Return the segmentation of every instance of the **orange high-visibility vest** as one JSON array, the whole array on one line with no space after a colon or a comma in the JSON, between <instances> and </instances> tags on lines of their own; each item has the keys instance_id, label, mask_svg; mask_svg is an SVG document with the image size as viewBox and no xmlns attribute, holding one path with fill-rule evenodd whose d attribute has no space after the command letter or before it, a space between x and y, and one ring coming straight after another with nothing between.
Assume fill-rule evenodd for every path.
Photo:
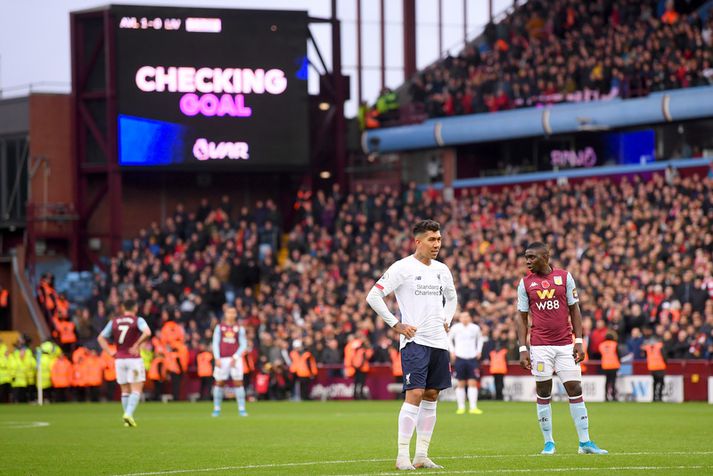
<instances>
[{"instance_id":1,"label":"orange high-visibility vest","mask_svg":"<svg viewBox=\"0 0 713 476\"><path fill-rule=\"evenodd\" d=\"M90 387L99 386L103 383L104 361L98 356L91 355L82 361L84 381L85 385Z\"/></svg>"},{"instance_id":2,"label":"orange high-visibility vest","mask_svg":"<svg viewBox=\"0 0 713 476\"><path fill-rule=\"evenodd\" d=\"M172 351L167 353L167 354L164 358L164 363L165 369L168 373L179 374L181 373L181 370L178 359L178 356L176 352Z\"/></svg>"},{"instance_id":3,"label":"orange high-visibility vest","mask_svg":"<svg viewBox=\"0 0 713 476\"><path fill-rule=\"evenodd\" d=\"M58 296L56 304L56 314L59 318L63 319L67 319L69 316L69 309L70 305L66 298Z\"/></svg>"},{"instance_id":4,"label":"orange high-visibility vest","mask_svg":"<svg viewBox=\"0 0 713 476\"><path fill-rule=\"evenodd\" d=\"M106 352L102 352L101 357L104 364L104 381L116 381L115 359ZM112 344L108 346L114 351L116 351L116 345Z\"/></svg>"},{"instance_id":5,"label":"orange high-visibility vest","mask_svg":"<svg viewBox=\"0 0 713 476\"><path fill-rule=\"evenodd\" d=\"M644 345L642 348L646 353L647 363L647 367L649 371L658 371L665 370L667 367L666 363L663 357L662 350L663 344L660 342L655 342L657 343Z\"/></svg>"},{"instance_id":6,"label":"orange high-visibility vest","mask_svg":"<svg viewBox=\"0 0 713 476\"><path fill-rule=\"evenodd\" d=\"M57 329L59 333L59 339L61 344L69 344L77 342L75 331L75 326L73 322L69 320L61 320L57 322Z\"/></svg>"},{"instance_id":7,"label":"orange high-visibility vest","mask_svg":"<svg viewBox=\"0 0 713 476\"><path fill-rule=\"evenodd\" d=\"M164 365L164 359L160 357L155 357L152 361L149 369L148 376L150 380L155 381L163 381L165 378L166 370Z\"/></svg>"},{"instance_id":8,"label":"orange high-visibility vest","mask_svg":"<svg viewBox=\"0 0 713 476\"><path fill-rule=\"evenodd\" d=\"M307 351L301 354L294 350L289 354L292 361L290 368L291 372L302 378L308 378L315 377L318 372L316 361L310 352Z\"/></svg>"},{"instance_id":9,"label":"orange high-visibility vest","mask_svg":"<svg viewBox=\"0 0 713 476\"><path fill-rule=\"evenodd\" d=\"M155 337L154 336L151 340L155 355L165 355L167 352L166 347L159 338Z\"/></svg>"},{"instance_id":10,"label":"orange high-visibility vest","mask_svg":"<svg viewBox=\"0 0 713 476\"><path fill-rule=\"evenodd\" d=\"M84 347L78 347L72 354L72 361L75 365L79 363L84 358L89 354L88 350Z\"/></svg>"},{"instance_id":11,"label":"orange high-visibility vest","mask_svg":"<svg viewBox=\"0 0 713 476\"><path fill-rule=\"evenodd\" d=\"M243 363L244 374L250 374L255 371L255 366L253 357L250 353L246 352L242 355Z\"/></svg>"},{"instance_id":12,"label":"orange high-visibility vest","mask_svg":"<svg viewBox=\"0 0 713 476\"><path fill-rule=\"evenodd\" d=\"M370 369L369 359L373 356L373 349L365 349L360 347L354 350L352 357L352 363L353 367L363 373L368 373Z\"/></svg>"},{"instance_id":13,"label":"orange high-visibility vest","mask_svg":"<svg viewBox=\"0 0 713 476\"><path fill-rule=\"evenodd\" d=\"M507 348L503 348L499 350L493 350L489 352L490 365L489 370L491 374L496 375L494 374L502 375L507 374Z\"/></svg>"},{"instance_id":14,"label":"orange high-visibility vest","mask_svg":"<svg viewBox=\"0 0 713 476\"><path fill-rule=\"evenodd\" d=\"M73 366L70 360L65 356L63 355L54 362L50 372L52 385L55 388L66 388L72 386L73 374Z\"/></svg>"},{"instance_id":15,"label":"orange high-visibility vest","mask_svg":"<svg viewBox=\"0 0 713 476\"><path fill-rule=\"evenodd\" d=\"M393 347L389 347L389 353L391 362L392 374L395 377L402 377L403 373L401 361L400 356L400 352Z\"/></svg>"},{"instance_id":16,"label":"orange high-visibility vest","mask_svg":"<svg viewBox=\"0 0 713 476\"><path fill-rule=\"evenodd\" d=\"M205 351L198 354L196 358L197 364L197 375L200 377L211 377L213 370L212 363L213 357L212 352Z\"/></svg>"},{"instance_id":17,"label":"orange high-visibility vest","mask_svg":"<svg viewBox=\"0 0 713 476\"><path fill-rule=\"evenodd\" d=\"M42 291L39 293L41 302L46 309L52 312L55 309L57 296L55 291L53 287L49 283L41 282L40 286Z\"/></svg>"},{"instance_id":18,"label":"orange high-visibility vest","mask_svg":"<svg viewBox=\"0 0 713 476\"><path fill-rule=\"evenodd\" d=\"M4 308L8 307L8 297L9 295L7 290L3 289L0 293L0 308Z\"/></svg>"},{"instance_id":19,"label":"orange high-visibility vest","mask_svg":"<svg viewBox=\"0 0 713 476\"><path fill-rule=\"evenodd\" d=\"M353 377L355 373L355 368L354 368L352 360L355 349L361 346L361 341L355 339L350 343L345 346L344 353L344 357L345 377Z\"/></svg>"},{"instance_id":20,"label":"orange high-visibility vest","mask_svg":"<svg viewBox=\"0 0 713 476\"><path fill-rule=\"evenodd\" d=\"M599 351L601 354L601 368L604 370L615 370L620 368L620 363L617 350L618 345L616 341L612 340L606 340L599 345Z\"/></svg>"},{"instance_id":21,"label":"orange high-visibility vest","mask_svg":"<svg viewBox=\"0 0 713 476\"><path fill-rule=\"evenodd\" d=\"M173 345L184 342L185 334L183 328L179 324L174 321L167 321L161 329L161 343L169 345Z\"/></svg>"}]
</instances>

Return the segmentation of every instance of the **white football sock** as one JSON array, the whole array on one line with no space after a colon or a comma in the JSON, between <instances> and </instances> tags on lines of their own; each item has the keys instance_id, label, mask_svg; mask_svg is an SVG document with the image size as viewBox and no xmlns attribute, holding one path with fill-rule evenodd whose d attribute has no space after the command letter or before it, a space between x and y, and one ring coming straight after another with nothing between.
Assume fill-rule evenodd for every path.
<instances>
[{"instance_id":1,"label":"white football sock","mask_svg":"<svg viewBox=\"0 0 713 476\"><path fill-rule=\"evenodd\" d=\"M467 389L458 387L455 389L457 405L458 409L465 409L466 394L466 390Z\"/></svg>"},{"instance_id":2,"label":"white football sock","mask_svg":"<svg viewBox=\"0 0 713 476\"><path fill-rule=\"evenodd\" d=\"M419 407L408 403L404 402L399 413L398 424L398 457L410 458L410 444L416 424L419 413Z\"/></svg>"},{"instance_id":3,"label":"white football sock","mask_svg":"<svg viewBox=\"0 0 713 476\"><path fill-rule=\"evenodd\" d=\"M416 450L415 455L418 457L427 457L431 438L436 422L436 412L437 402L422 400L419 409L417 424L417 431Z\"/></svg>"},{"instance_id":4,"label":"white football sock","mask_svg":"<svg viewBox=\"0 0 713 476\"><path fill-rule=\"evenodd\" d=\"M477 386L475 387L468 387L468 395L469 405L470 409L474 409L477 408L478 396L478 392L479 390Z\"/></svg>"}]
</instances>

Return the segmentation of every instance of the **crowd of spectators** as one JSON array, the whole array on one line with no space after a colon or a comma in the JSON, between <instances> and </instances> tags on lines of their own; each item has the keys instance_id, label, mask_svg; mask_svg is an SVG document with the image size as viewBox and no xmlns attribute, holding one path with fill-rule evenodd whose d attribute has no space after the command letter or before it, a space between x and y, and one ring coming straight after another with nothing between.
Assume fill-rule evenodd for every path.
<instances>
[{"instance_id":1,"label":"crowd of spectators","mask_svg":"<svg viewBox=\"0 0 713 476\"><path fill-rule=\"evenodd\" d=\"M620 97L624 98L642 96L650 92L713 84L713 14L704 21L692 7L685 8L683 4L698 4L702 2L681 2L654 0L596 0L585 2L574 0L530 0L497 24L487 24L482 42L468 46L456 57L448 57L419 72L409 87L413 104L424 104L426 113L431 117L490 112L567 101L583 101Z\"/></svg>"},{"instance_id":2,"label":"crowd of spectators","mask_svg":"<svg viewBox=\"0 0 713 476\"><path fill-rule=\"evenodd\" d=\"M371 362L389 363L389 348L397 345L396 337L365 303L365 295L389 264L413 252L411 224L428 216L442 223L444 239L440 257L453 271L461 309L472 314L491 344L508 347L510 360L519 358L513 321L517 283L526 271L521 254L528 241L545 241L551 248L555 266L567 268L577 280L590 358L598 358L598 344L611 333L635 360L644 358L640 347L654 336L664 341L666 358L713 358L713 178L683 177L671 173L650 179L590 180L574 184L542 183L493 191L481 188L461 191L451 202L432 189L421 191L412 183L403 190L384 188L370 192L360 188L345 194L337 185L329 192L301 192L295 205L294 226L281 235L281 214L270 200L234 211L228 196L214 205L205 200L197 211L187 211L180 205L164 223L154 223L125 244L125 250L110 259L107 273L98 276L92 300L74 308L72 321L76 326L79 346L94 347L96 335L126 297L140 301L140 313L156 332L155 355L176 351L176 372L195 371L195 355L209 350L213 330L226 302L235 304L246 328L249 342L249 369L261 379L264 397L288 397L291 388L290 355L296 349L309 351L319 364L341 365L354 348L368 348Z\"/></svg>"}]
</instances>

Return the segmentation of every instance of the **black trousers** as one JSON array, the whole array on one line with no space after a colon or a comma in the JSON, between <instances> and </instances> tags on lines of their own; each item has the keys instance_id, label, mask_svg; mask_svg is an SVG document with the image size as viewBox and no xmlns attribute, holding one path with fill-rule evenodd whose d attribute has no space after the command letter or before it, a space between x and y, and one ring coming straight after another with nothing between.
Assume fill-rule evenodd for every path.
<instances>
[{"instance_id":1,"label":"black trousers","mask_svg":"<svg viewBox=\"0 0 713 476\"><path fill-rule=\"evenodd\" d=\"M366 380L368 374L360 371L356 370L354 378L354 392L353 396L354 400L367 399L364 391L364 387Z\"/></svg>"},{"instance_id":2,"label":"black trousers","mask_svg":"<svg viewBox=\"0 0 713 476\"><path fill-rule=\"evenodd\" d=\"M309 387L311 379L307 377L298 377L297 379L299 383L300 393L300 397L302 401L310 400L310 396Z\"/></svg>"},{"instance_id":3,"label":"black trousers","mask_svg":"<svg viewBox=\"0 0 713 476\"><path fill-rule=\"evenodd\" d=\"M504 378L504 374L493 374L494 381L495 387L495 400L503 400Z\"/></svg>"},{"instance_id":4,"label":"black trousers","mask_svg":"<svg viewBox=\"0 0 713 476\"><path fill-rule=\"evenodd\" d=\"M10 383L0 384L0 403L6 403L10 401L10 398L12 390Z\"/></svg>"},{"instance_id":5,"label":"black trousers","mask_svg":"<svg viewBox=\"0 0 713 476\"><path fill-rule=\"evenodd\" d=\"M663 390L664 388L664 383L665 371L652 371L653 381L653 401L658 401L658 402L662 401Z\"/></svg>"},{"instance_id":6,"label":"black trousers","mask_svg":"<svg viewBox=\"0 0 713 476\"><path fill-rule=\"evenodd\" d=\"M180 391L182 378L182 374L178 373L169 373L170 377L173 397L173 401L178 401L180 397Z\"/></svg>"},{"instance_id":7,"label":"black trousers","mask_svg":"<svg viewBox=\"0 0 713 476\"><path fill-rule=\"evenodd\" d=\"M212 399L211 394L212 383L213 381L212 377L201 377L200 396L201 400L208 400Z\"/></svg>"},{"instance_id":8,"label":"black trousers","mask_svg":"<svg viewBox=\"0 0 713 476\"><path fill-rule=\"evenodd\" d=\"M19 403L24 403L28 402L28 389L25 385L24 387L13 387L13 394L14 400L16 403L21 402Z\"/></svg>"},{"instance_id":9,"label":"black trousers","mask_svg":"<svg viewBox=\"0 0 713 476\"><path fill-rule=\"evenodd\" d=\"M104 384L104 398L108 401L113 401L116 390L117 385L116 381L105 381Z\"/></svg>"},{"instance_id":10,"label":"black trousers","mask_svg":"<svg viewBox=\"0 0 713 476\"><path fill-rule=\"evenodd\" d=\"M603 370L606 377L605 392L605 397L606 401L617 401L616 382L618 369L610 369L608 370Z\"/></svg>"}]
</instances>

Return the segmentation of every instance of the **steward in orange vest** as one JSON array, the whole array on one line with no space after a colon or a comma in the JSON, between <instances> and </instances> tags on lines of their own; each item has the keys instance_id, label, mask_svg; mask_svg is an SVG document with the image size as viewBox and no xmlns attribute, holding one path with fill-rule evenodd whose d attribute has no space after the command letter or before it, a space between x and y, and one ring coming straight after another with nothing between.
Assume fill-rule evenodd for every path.
<instances>
[{"instance_id":1,"label":"steward in orange vest","mask_svg":"<svg viewBox=\"0 0 713 476\"><path fill-rule=\"evenodd\" d=\"M64 352L69 352L77 341L75 329L75 325L70 319L57 319L54 321L58 337L59 343Z\"/></svg>"},{"instance_id":2,"label":"steward in orange vest","mask_svg":"<svg viewBox=\"0 0 713 476\"><path fill-rule=\"evenodd\" d=\"M317 376L318 372L316 361L314 357L310 351L303 349L301 343L296 343L293 350L290 353L290 358L292 362L290 366L290 372L294 374L299 384L300 398L303 400L309 400L309 389L310 381Z\"/></svg>"},{"instance_id":3,"label":"steward in orange vest","mask_svg":"<svg viewBox=\"0 0 713 476\"><path fill-rule=\"evenodd\" d=\"M182 378L187 368L188 362L188 351L186 346L175 340L167 349L167 353L165 357L165 366L171 382L173 398L175 401L179 400Z\"/></svg>"},{"instance_id":4,"label":"steward in orange vest","mask_svg":"<svg viewBox=\"0 0 713 476\"><path fill-rule=\"evenodd\" d=\"M55 398L58 401L67 401L68 397L67 390L72 386L73 374L74 371L72 362L62 353L55 361L52 366L50 373L52 385L54 389L53 393Z\"/></svg>"},{"instance_id":5,"label":"steward in orange vest","mask_svg":"<svg viewBox=\"0 0 713 476\"><path fill-rule=\"evenodd\" d=\"M605 397L607 401L617 401L616 388L616 383L617 373L621 365L620 364L618 349L618 344L613 334L607 334L605 340L599 346L599 351L601 355L601 368L606 377Z\"/></svg>"},{"instance_id":6,"label":"steward in orange vest","mask_svg":"<svg viewBox=\"0 0 713 476\"><path fill-rule=\"evenodd\" d=\"M353 348L350 357L350 365L354 370L354 400L366 399L364 388L367 376L370 371L370 360L373 354L373 351L368 340L364 339L363 341L358 338L352 342Z\"/></svg>"},{"instance_id":7,"label":"steward in orange vest","mask_svg":"<svg viewBox=\"0 0 713 476\"><path fill-rule=\"evenodd\" d=\"M179 324L174 321L169 320L165 322L161 329L160 339L163 345L169 345L173 346L179 344L183 344L185 340L185 333L183 327Z\"/></svg>"},{"instance_id":8,"label":"steward in orange vest","mask_svg":"<svg viewBox=\"0 0 713 476\"><path fill-rule=\"evenodd\" d=\"M651 372L653 379L653 401L662 401L664 385L665 371L667 367L663 353L663 344L658 337L654 337L654 340L641 347L646 352L647 368Z\"/></svg>"},{"instance_id":9,"label":"steward in orange vest","mask_svg":"<svg viewBox=\"0 0 713 476\"><path fill-rule=\"evenodd\" d=\"M104 364L104 370L103 374L104 382L104 398L109 401L113 401L116 388L116 376L115 359L105 351L102 351L100 357ZM110 343L109 347L112 351L116 352L116 345Z\"/></svg>"},{"instance_id":10,"label":"steward in orange vest","mask_svg":"<svg viewBox=\"0 0 713 476\"><path fill-rule=\"evenodd\" d=\"M497 347L489 352L489 358L490 362L489 371L494 378L495 392L495 400L503 400L504 376L508 372L507 363L507 356L508 350L505 346L498 348ZM496 345L501 343L499 340Z\"/></svg>"},{"instance_id":11,"label":"steward in orange vest","mask_svg":"<svg viewBox=\"0 0 713 476\"><path fill-rule=\"evenodd\" d=\"M212 363L213 359L213 354L205 349L205 344L200 347L204 350L197 354L196 358L197 370L197 375L201 381L201 387L200 391L201 399L208 399L210 396L210 391L212 383L213 367Z\"/></svg>"},{"instance_id":12,"label":"steward in orange vest","mask_svg":"<svg viewBox=\"0 0 713 476\"><path fill-rule=\"evenodd\" d=\"M87 388L87 399L95 402L99 401L100 388L103 382L105 363L103 359L92 350L87 357L82 360L82 371L85 385Z\"/></svg>"}]
</instances>

